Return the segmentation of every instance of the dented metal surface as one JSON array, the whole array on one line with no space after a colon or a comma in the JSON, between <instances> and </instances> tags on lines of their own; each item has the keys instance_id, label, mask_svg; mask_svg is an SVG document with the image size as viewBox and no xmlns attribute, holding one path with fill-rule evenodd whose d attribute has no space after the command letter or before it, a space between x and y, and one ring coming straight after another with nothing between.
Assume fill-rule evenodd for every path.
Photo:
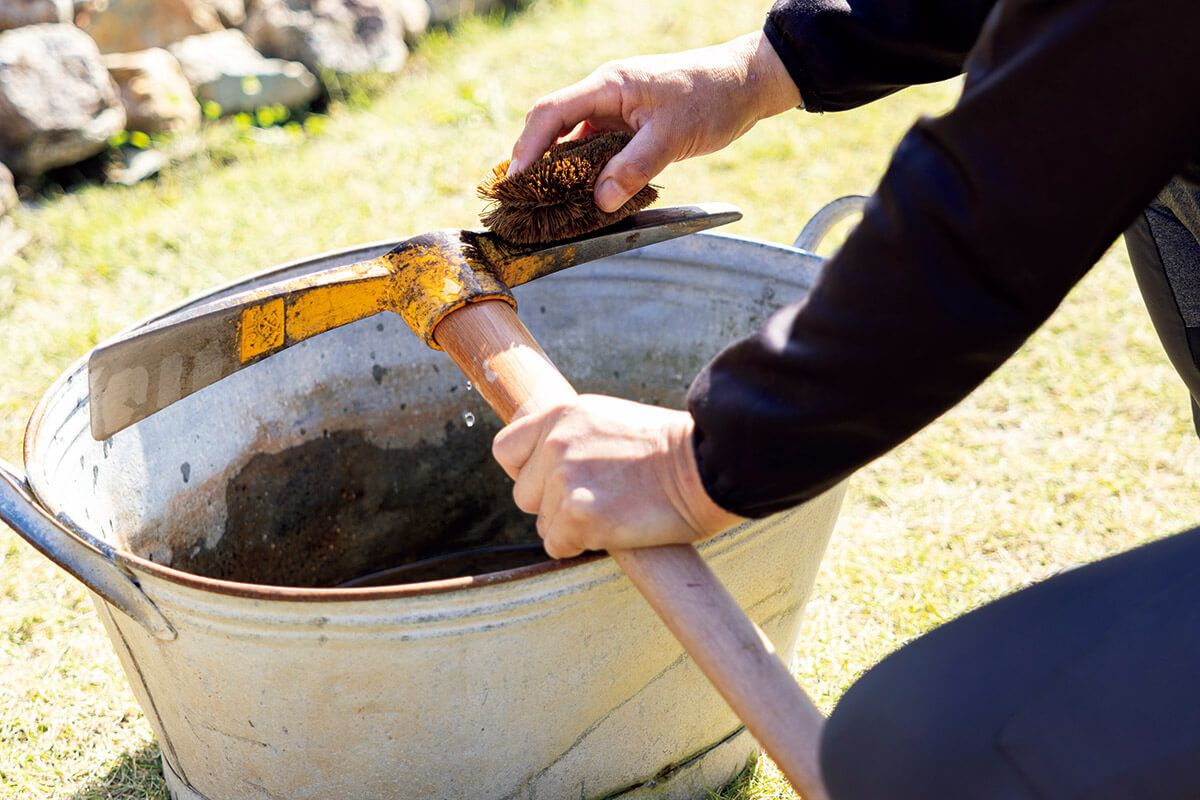
<instances>
[{"instance_id":1,"label":"dented metal surface","mask_svg":"<svg viewBox=\"0 0 1200 800\"><path fill-rule=\"evenodd\" d=\"M100 443L89 436L86 364L77 364L50 389L30 419L25 455L31 491L15 519L27 539L70 536L62 527L29 524L34 515L55 520L104 544L103 550L41 548L78 576L95 569L125 575L177 634L173 642L156 638L154 625L120 594L94 599L163 752L164 772L175 800L359 797L527 798L694 797L729 780L754 748L732 714L610 560L597 556L401 585L329 586L380 567L418 568L449 553L532 542L528 521L512 509L507 480L488 476L490 438L498 423L444 355L427 348L394 316L356 322L263 360ZM693 372L732 338L750 331L778 306L804 295L821 260L793 247L701 234L596 263L516 290L526 323L580 389L678 407ZM794 651L800 613L838 510L842 486L802 507L739 527L701 547L720 579L783 653ZM167 314L166 319L306 273L381 257L391 243L326 256L241 282ZM464 467L451 471L436 455L447 448Z\"/></svg>"}]
</instances>

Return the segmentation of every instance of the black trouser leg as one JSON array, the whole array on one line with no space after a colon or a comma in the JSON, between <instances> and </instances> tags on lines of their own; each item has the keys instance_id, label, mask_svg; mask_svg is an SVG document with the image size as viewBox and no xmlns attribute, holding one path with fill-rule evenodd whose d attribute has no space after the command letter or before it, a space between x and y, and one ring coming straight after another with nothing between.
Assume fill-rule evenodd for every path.
<instances>
[{"instance_id":1,"label":"black trouser leg","mask_svg":"<svg viewBox=\"0 0 1200 800\"><path fill-rule=\"evenodd\" d=\"M1200 797L1200 532L1198 528L1056 576L954 620L893 653L852 686L830 717L822 743L822 768L833 800L1195 800Z\"/></svg>"},{"instance_id":2,"label":"black trouser leg","mask_svg":"<svg viewBox=\"0 0 1200 800\"><path fill-rule=\"evenodd\" d=\"M1169 358L1191 393L1194 423L1200 433L1200 326L1200 192L1181 181L1174 179L1125 234L1125 241L1138 284L1155 327Z\"/></svg>"}]
</instances>

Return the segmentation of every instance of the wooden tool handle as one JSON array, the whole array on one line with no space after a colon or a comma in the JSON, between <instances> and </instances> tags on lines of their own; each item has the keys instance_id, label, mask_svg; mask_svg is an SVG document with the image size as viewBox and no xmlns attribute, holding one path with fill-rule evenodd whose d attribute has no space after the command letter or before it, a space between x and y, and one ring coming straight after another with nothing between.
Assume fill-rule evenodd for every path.
<instances>
[{"instance_id":1,"label":"wooden tool handle","mask_svg":"<svg viewBox=\"0 0 1200 800\"><path fill-rule=\"evenodd\" d=\"M763 633L749 620L692 545L672 545L609 552L727 702L805 800L828 800L819 774L818 747L824 718L800 688ZM577 394L545 354L510 306L502 302L486 301L469 305L448 315L436 328L435 338L506 423L519 417L575 398Z\"/></svg>"}]
</instances>

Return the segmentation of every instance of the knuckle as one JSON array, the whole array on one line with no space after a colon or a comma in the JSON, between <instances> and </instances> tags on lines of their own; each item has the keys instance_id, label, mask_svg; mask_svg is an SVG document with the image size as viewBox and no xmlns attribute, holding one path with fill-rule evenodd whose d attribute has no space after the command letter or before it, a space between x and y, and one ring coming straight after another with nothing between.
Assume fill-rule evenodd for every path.
<instances>
[{"instance_id":1,"label":"knuckle","mask_svg":"<svg viewBox=\"0 0 1200 800\"><path fill-rule=\"evenodd\" d=\"M508 466L509 454L508 438L502 430L493 438L491 450L493 458L502 466Z\"/></svg>"},{"instance_id":2,"label":"knuckle","mask_svg":"<svg viewBox=\"0 0 1200 800\"><path fill-rule=\"evenodd\" d=\"M539 505L536 501L536 497L533 494L531 488L518 481L513 487L512 494L514 502L519 509L527 513L532 514L538 513Z\"/></svg>"},{"instance_id":3,"label":"knuckle","mask_svg":"<svg viewBox=\"0 0 1200 800\"><path fill-rule=\"evenodd\" d=\"M594 70L591 77L598 82L609 83L620 82L625 74L624 69L623 62L619 60L611 60L603 63Z\"/></svg>"},{"instance_id":4,"label":"knuckle","mask_svg":"<svg viewBox=\"0 0 1200 800\"><path fill-rule=\"evenodd\" d=\"M606 549L603 540L594 530L589 528L580 531L576 537L578 546L580 550L599 550Z\"/></svg>"},{"instance_id":5,"label":"knuckle","mask_svg":"<svg viewBox=\"0 0 1200 800\"><path fill-rule=\"evenodd\" d=\"M546 436L542 446L543 450L556 459L560 460L566 457L571 447L571 443L570 439L566 434L559 432L552 432Z\"/></svg>"},{"instance_id":6,"label":"knuckle","mask_svg":"<svg viewBox=\"0 0 1200 800\"><path fill-rule=\"evenodd\" d=\"M626 189L636 189L648 183L654 176L651 168L644 157L634 156L625 161L619 174L618 179Z\"/></svg>"},{"instance_id":7,"label":"knuckle","mask_svg":"<svg viewBox=\"0 0 1200 800\"><path fill-rule=\"evenodd\" d=\"M549 96L544 96L535 101L526 114L525 121L527 125L531 125L536 124L547 118L552 112L553 106L553 102Z\"/></svg>"},{"instance_id":8,"label":"knuckle","mask_svg":"<svg viewBox=\"0 0 1200 800\"><path fill-rule=\"evenodd\" d=\"M562 502L559 514L565 522L574 527L586 529L592 521L593 513L592 504L580 498L574 493L570 493Z\"/></svg>"}]
</instances>

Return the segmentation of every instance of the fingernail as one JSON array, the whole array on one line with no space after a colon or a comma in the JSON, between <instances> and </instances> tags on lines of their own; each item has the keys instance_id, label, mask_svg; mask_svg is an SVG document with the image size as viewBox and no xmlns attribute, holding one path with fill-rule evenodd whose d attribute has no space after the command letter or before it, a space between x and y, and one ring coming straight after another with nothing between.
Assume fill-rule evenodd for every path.
<instances>
[{"instance_id":1,"label":"fingernail","mask_svg":"<svg viewBox=\"0 0 1200 800\"><path fill-rule=\"evenodd\" d=\"M510 162L506 170L505 176L509 177L515 174L520 171L515 163L510 161Z\"/></svg>"},{"instance_id":2,"label":"fingernail","mask_svg":"<svg viewBox=\"0 0 1200 800\"><path fill-rule=\"evenodd\" d=\"M609 178L602 182L596 194L597 200L597 204L602 210L610 213L619 209L627 199L619 185L616 183L615 179Z\"/></svg>"}]
</instances>

